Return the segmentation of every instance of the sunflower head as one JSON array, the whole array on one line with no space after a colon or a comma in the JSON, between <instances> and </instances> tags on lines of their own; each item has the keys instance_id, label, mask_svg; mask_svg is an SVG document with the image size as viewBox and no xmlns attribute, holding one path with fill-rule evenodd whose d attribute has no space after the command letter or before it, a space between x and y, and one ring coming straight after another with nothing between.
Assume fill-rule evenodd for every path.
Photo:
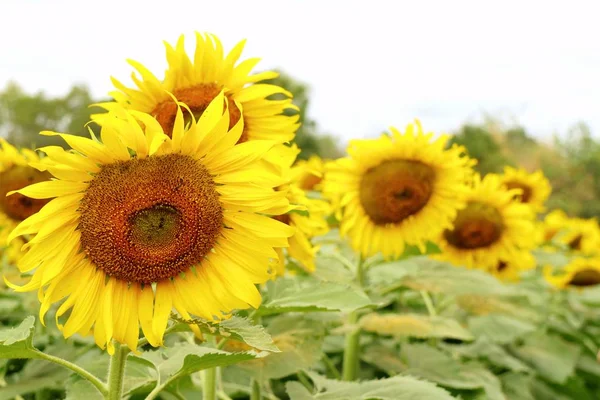
<instances>
[{"instance_id":1,"label":"sunflower head","mask_svg":"<svg viewBox=\"0 0 600 400\"><path fill-rule=\"evenodd\" d=\"M246 41L241 41L225 56L222 44L215 35L196 33L196 48L192 57L187 54L184 47L184 36L180 37L175 46L166 43L168 68L164 78L159 79L141 64L134 61L128 61L140 75L132 75L137 88L130 88L113 78L113 82L117 90L110 93L121 106L150 114L155 117L167 135L172 132L178 110L178 106L174 98L186 104L195 118L203 114L211 103L221 92L225 93L223 100L227 106L230 128L237 124L240 119L244 120L243 129L238 141L243 142L256 139L271 140L282 143L292 140L299 125L298 108L292 104L292 94L279 86L257 82L278 77L277 72L269 71L249 74L260 59L254 58L238 62ZM104 114L93 116L97 120L103 118ZM104 104L105 108L113 107L109 104Z\"/></svg>"},{"instance_id":2,"label":"sunflower head","mask_svg":"<svg viewBox=\"0 0 600 400\"><path fill-rule=\"evenodd\" d=\"M544 268L544 276L547 282L554 287L562 289L569 288L583 289L589 287L600 285L600 258L596 257L590 258L584 258L578 257L565 266L562 272L558 274L554 274L552 267L548 266Z\"/></svg>"},{"instance_id":3,"label":"sunflower head","mask_svg":"<svg viewBox=\"0 0 600 400\"><path fill-rule=\"evenodd\" d=\"M489 174L482 179L475 175L473 186L466 196L466 207L458 211L452 227L445 229L439 237L437 241L443 253L436 257L455 263L456 265L493 270L499 266L501 262L515 259L522 251L531 249L535 244L533 214L530 207L518 202L512 201L517 190L507 190L496 175Z\"/></svg>"},{"instance_id":4,"label":"sunflower head","mask_svg":"<svg viewBox=\"0 0 600 400\"><path fill-rule=\"evenodd\" d=\"M258 140L236 145L244 130L240 121L231 128L225 93L219 93L198 120L192 114L186 124L182 107L178 108L172 132L166 136L162 127L150 114L116 108L101 121L101 141L50 132L44 134L61 136L74 151L66 151L59 147L43 148L47 155L46 169L57 179L25 187L17 192L34 199L52 199L36 214L21 222L8 239L25 234L32 234L27 253L17 264L22 272L32 271L31 279L23 286L7 283L18 291L39 290L41 321L52 304L61 303L56 315L57 323L67 338L77 332L83 335L93 333L96 344L113 352L112 339L136 348L139 326L151 345L161 345L171 310L175 309L185 320L193 315L212 320L227 318L233 310L259 306L261 299L255 285L270 279L277 254L275 248L286 247L294 229L265 215L286 213L290 208L286 195L273 189L278 182L268 182L274 176L262 169L261 158L276 142Z\"/></svg>"},{"instance_id":5,"label":"sunflower head","mask_svg":"<svg viewBox=\"0 0 600 400\"><path fill-rule=\"evenodd\" d=\"M593 255L598 253L600 249L600 228L597 221L594 219L568 218L564 223L563 229L555 235L557 241L567 247L571 251L578 254Z\"/></svg>"},{"instance_id":6,"label":"sunflower head","mask_svg":"<svg viewBox=\"0 0 600 400\"><path fill-rule=\"evenodd\" d=\"M296 162L295 167L297 167L295 171L294 181L302 190L309 191L316 191L321 189L321 184L325 170L325 163L320 157L313 155L307 160L300 160Z\"/></svg>"},{"instance_id":7,"label":"sunflower head","mask_svg":"<svg viewBox=\"0 0 600 400\"><path fill-rule=\"evenodd\" d=\"M465 206L464 196L468 189L466 182L472 172L471 167L475 162L465 156L465 149L457 145L445 150L448 137L444 135L434 138L433 133L425 133L418 121L408 125L404 134L391 127L391 133L372 140L353 140L348 147L349 157L340 159L327 165L324 183L324 194L331 199L341 219L341 233L350 237L353 247L365 256L381 251L386 256L400 256L406 244L424 246L425 242L451 226L451 221L455 218L457 210Z\"/></svg>"},{"instance_id":8,"label":"sunflower head","mask_svg":"<svg viewBox=\"0 0 600 400\"><path fill-rule=\"evenodd\" d=\"M543 175L542 171L537 171L533 173L529 173L523 169L517 169L510 167L505 167L504 173L501 177L502 182L507 189L520 189L519 193L515 195L515 200L529 205L537 212L543 212L545 209L544 204L550 195L552 188L547 178Z\"/></svg>"},{"instance_id":9,"label":"sunflower head","mask_svg":"<svg viewBox=\"0 0 600 400\"><path fill-rule=\"evenodd\" d=\"M530 251L519 251L511 257L505 257L499 260L497 264L491 267L488 271L502 281L511 282L515 282L519 280L522 272L529 270L534 269L536 265L535 259Z\"/></svg>"},{"instance_id":10,"label":"sunflower head","mask_svg":"<svg viewBox=\"0 0 600 400\"><path fill-rule=\"evenodd\" d=\"M0 259L5 254L9 263L15 262L21 254L20 248L24 244L23 240L16 241L4 250L7 237L15 226L23 220L40 210L47 200L31 198L20 194L7 197L7 193L20 189L31 184L48 180L51 176L47 172L36 169L31 165L42 166L40 159L36 152L26 149L19 150L3 139L0 139Z\"/></svg>"}]
</instances>

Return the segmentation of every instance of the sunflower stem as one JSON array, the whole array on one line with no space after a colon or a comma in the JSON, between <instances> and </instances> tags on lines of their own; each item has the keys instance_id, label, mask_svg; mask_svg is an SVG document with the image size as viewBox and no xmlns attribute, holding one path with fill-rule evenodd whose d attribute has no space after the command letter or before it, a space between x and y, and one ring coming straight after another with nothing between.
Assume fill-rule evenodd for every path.
<instances>
[{"instance_id":1,"label":"sunflower stem","mask_svg":"<svg viewBox=\"0 0 600 400\"><path fill-rule=\"evenodd\" d=\"M251 386L251 395L250 400L261 400L262 397L260 384L257 379L252 379Z\"/></svg>"},{"instance_id":2,"label":"sunflower stem","mask_svg":"<svg viewBox=\"0 0 600 400\"><path fill-rule=\"evenodd\" d=\"M80 376L85 379L98 389L98 390L103 396L107 396L108 390L106 384L86 370L68 361L61 358L44 353L40 351L37 353L38 357L45 360L62 366L72 371Z\"/></svg>"},{"instance_id":3,"label":"sunflower stem","mask_svg":"<svg viewBox=\"0 0 600 400\"><path fill-rule=\"evenodd\" d=\"M216 400L216 383L217 367L212 367L214 368L209 368L203 371L203 400Z\"/></svg>"},{"instance_id":4,"label":"sunflower stem","mask_svg":"<svg viewBox=\"0 0 600 400\"><path fill-rule=\"evenodd\" d=\"M115 350L110 360L108 378L108 389L107 400L121 400L123 387L125 368L126 361L129 351L129 349L117 342L115 342Z\"/></svg>"},{"instance_id":5,"label":"sunflower stem","mask_svg":"<svg viewBox=\"0 0 600 400\"><path fill-rule=\"evenodd\" d=\"M345 341L344 357L343 362L342 379L345 381L353 381L357 378L359 366L359 353L360 327L355 326L358 321L358 311L354 311L349 315L348 322L354 328L351 332L347 334ZM363 268L364 258L360 255L357 264L357 270L356 279L358 284L361 288L363 287L365 278Z\"/></svg>"}]
</instances>

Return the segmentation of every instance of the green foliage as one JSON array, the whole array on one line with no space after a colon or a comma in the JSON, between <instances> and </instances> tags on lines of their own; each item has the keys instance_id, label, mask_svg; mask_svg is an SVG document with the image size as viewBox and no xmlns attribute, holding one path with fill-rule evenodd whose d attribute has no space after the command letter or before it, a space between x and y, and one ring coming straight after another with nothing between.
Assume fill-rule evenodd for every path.
<instances>
[{"instance_id":1,"label":"green foliage","mask_svg":"<svg viewBox=\"0 0 600 400\"><path fill-rule=\"evenodd\" d=\"M301 159L307 159L312 155L317 155L322 158L331 159L339 157L343 154L343 149L340 149L336 138L328 134L320 133L316 121L307 116L310 102L309 98L310 90L308 85L282 72L281 71L279 77L269 80L263 82L276 85L284 88L293 94L293 103L299 107L299 121L301 125L296 133L296 137L294 141L299 147L301 151L298 157Z\"/></svg>"},{"instance_id":2,"label":"green foliage","mask_svg":"<svg viewBox=\"0 0 600 400\"><path fill-rule=\"evenodd\" d=\"M483 175L489 173L498 173L502 172L504 165L509 164L508 159L502 154L500 145L496 141L492 135L485 127L472 125L464 125L459 132L452 137L449 144L456 144L465 146L470 156L477 159L478 163L475 168Z\"/></svg>"},{"instance_id":3,"label":"green foliage","mask_svg":"<svg viewBox=\"0 0 600 400\"><path fill-rule=\"evenodd\" d=\"M88 107L95 102L85 86L79 85L72 87L67 94L61 97L50 97L41 92L32 95L27 93L16 83L9 83L0 94L0 135L6 137L13 145L29 148L35 148L50 145L64 146L64 141L59 138L38 135L40 131L51 130L78 135L89 135L85 125L90 119L91 113L99 111Z\"/></svg>"},{"instance_id":4,"label":"green foliage","mask_svg":"<svg viewBox=\"0 0 600 400\"><path fill-rule=\"evenodd\" d=\"M296 382L289 382L286 384L287 390L291 400L308 400L312 399L327 400L341 399L354 400L446 400L453 399L447 392L428 382L422 381L409 376L398 376L391 378L366 382L341 382L327 379L317 375L311 374L313 380L316 388L316 394L312 394L303 386Z\"/></svg>"},{"instance_id":5,"label":"green foliage","mask_svg":"<svg viewBox=\"0 0 600 400\"><path fill-rule=\"evenodd\" d=\"M337 311L350 312L373 304L365 293L357 288L332 282L321 282L313 280L307 280L284 278L267 283L267 292L265 300L258 310L259 315L264 315L296 311L308 312L321 311Z\"/></svg>"}]
</instances>

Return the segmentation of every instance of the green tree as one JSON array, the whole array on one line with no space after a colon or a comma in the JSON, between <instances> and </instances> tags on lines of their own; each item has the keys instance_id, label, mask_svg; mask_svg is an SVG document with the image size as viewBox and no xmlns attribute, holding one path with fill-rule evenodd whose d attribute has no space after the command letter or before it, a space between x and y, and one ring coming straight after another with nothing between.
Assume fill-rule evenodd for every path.
<instances>
[{"instance_id":1,"label":"green tree","mask_svg":"<svg viewBox=\"0 0 600 400\"><path fill-rule=\"evenodd\" d=\"M452 137L450 144L457 144L465 146L470 156L478 160L478 164L475 168L483 175L489 173L501 173L503 169L504 165L511 164L502 152L502 148L494 138L487 128L481 126L466 124L461 128L459 132Z\"/></svg>"},{"instance_id":2,"label":"green tree","mask_svg":"<svg viewBox=\"0 0 600 400\"><path fill-rule=\"evenodd\" d=\"M319 132L316 121L307 116L307 111L309 107L309 89L308 85L291 77L291 76L280 71L279 77L263 82L280 86L293 93L293 103L299 107L299 121L301 124L296 134L295 142L301 150L299 158L304 159L308 159L311 155L315 154L323 158L335 158L339 157L343 154L343 150L338 147L336 138L331 135Z\"/></svg>"},{"instance_id":3,"label":"green tree","mask_svg":"<svg viewBox=\"0 0 600 400\"><path fill-rule=\"evenodd\" d=\"M94 102L86 86L78 85L71 88L67 94L61 97L49 97L41 91L35 94L27 94L17 83L9 83L0 93L0 136L5 137L16 146L33 148L51 145L64 145L64 141L56 137L40 136L39 131L50 130L85 136L87 132L85 125L90 119L91 113L99 111L88 108Z\"/></svg>"}]
</instances>

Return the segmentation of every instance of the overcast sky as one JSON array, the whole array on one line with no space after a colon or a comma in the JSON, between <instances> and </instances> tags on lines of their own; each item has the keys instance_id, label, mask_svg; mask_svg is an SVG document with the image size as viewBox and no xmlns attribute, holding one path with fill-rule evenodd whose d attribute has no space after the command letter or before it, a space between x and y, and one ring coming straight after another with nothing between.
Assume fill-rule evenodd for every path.
<instances>
[{"instance_id":1,"label":"overcast sky","mask_svg":"<svg viewBox=\"0 0 600 400\"><path fill-rule=\"evenodd\" d=\"M130 57L143 63L160 77L165 69L163 39L173 43L181 33L187 34L191 46L194 30L216 33L229 50L239 39L249 39L243 57L262 57L259 69L280 68L311 86L310 114L323 130L345 138L373 136L390 125L402 127L417 116L426 127L437 131L452 131L466 121L475 120L488 113L521 123L536 137L550 138L553 133L563 133L576 121L588 122L596 136L600 136L600 1L457 1L379 1L373 0L351 1L233 1L59 1L3 0L0 4L0 88L9 80L15 80L29 91L43 90L51 94L64 94L73 83L86 83L98 98L111 91L110 74L128 83L131 69L124 60Z\"/></svg>"}]
</instances>

